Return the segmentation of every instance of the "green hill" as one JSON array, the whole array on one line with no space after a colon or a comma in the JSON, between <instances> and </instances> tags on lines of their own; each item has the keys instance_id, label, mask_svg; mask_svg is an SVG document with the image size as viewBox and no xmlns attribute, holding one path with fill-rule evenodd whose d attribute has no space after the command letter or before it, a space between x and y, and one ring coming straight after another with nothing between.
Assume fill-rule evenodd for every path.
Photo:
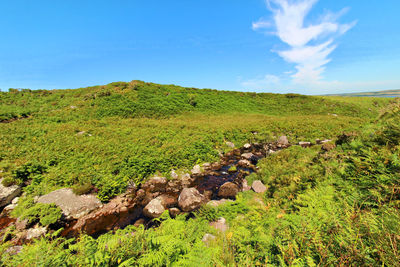
<instances>
[{"instance_id":1,"label":"green hill","mask_svg":"<svg viewBox=\"0 0 400 267\"><path fill-rule=\"evenodd\" d=\"M325 148L318 145L308 148L294 146L261 160L258 172L248 176L248 181L261 180L267 187L266 193L240 192L235 200L218 207L205 207L190 215L184 214L172 220L167 212L154 221L155 228L148 229L132 226L94 238L84 234L74 239L61 238L56 224L52 224L53 232L46 237L25 245L19 254L10 253L13 238L19 234L13 227L1 231L0 261L3 266L81 266L85 265L100 266L311 266L319 265L370 266L395 266L400 260L397 247L400 242L399 188L400 154L399 103L396 99L266 94L198 89L133 81L69 90L12 90L0 93L0 174L4 185L22 184L24 193L12 215L18 218L21 214L40 225L39 217L51 222L59 218L58 210L52 206L47 207L33 203L36 197L60 188L71 187L77 192L85 193L91 190L105 203L126 190L128 182L140 184L155 173L169 177L171 170L188 171L196 164L218 161L220 153L230 151L227 140L240 147L247 143L264 143L274 141L281 135L286 135L291 143L321 139L334 139ZM226 218L230 228L225 232L219 232L208 225L220 217ZM206 244L202 239L206 233L211 233L215 238Z\"/></svg>"}]
</instances>

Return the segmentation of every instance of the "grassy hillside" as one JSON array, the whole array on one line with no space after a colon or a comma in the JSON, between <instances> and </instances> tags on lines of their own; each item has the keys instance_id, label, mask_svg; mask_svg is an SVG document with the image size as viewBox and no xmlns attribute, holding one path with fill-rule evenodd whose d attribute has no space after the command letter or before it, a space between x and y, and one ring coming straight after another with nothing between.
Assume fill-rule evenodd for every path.
<instances>
[{"instance_id":1,"label":"grassy hillside","mask_svg":"<svg viewBox=\"0 0 400 267\"><path fill-rule=\"evenodd\" d=\"M276 135L287 134L292 142L320 138L330 138L343 131L356 130L378 115L378 110L387 103L386 99L363 99L351 101L328 97L317 97L297 95L260 94L188 88L133 81L129 83L118 82L107 85L69 90L33 91L27 90L4 92L0 93L0 117L2 121L0 131L0 166L2 174L9 182L20 183L33 179L32 183L24 190L30 195L40 195L61 187L91 184L104 202L125 190L128 179L141 183L143 179L157 172L167 174L172 169L192 168L193 164L217 160L219 151L226 150L225 141L233 141L237 146L249 142L273 140Z\"/></svg>"},{"instance_id":2,"label":"grassy hillside","mask_svg":"<svg viewBox=\"0 0 400 267\"><path fill-rule=\"evenodd\" d=\"M96 239L83 235L77 239L66 239L49 236L24 247L21 253L14 255L5 252L10 245L7 241L0 246L1 264L7 266L285 266L397 266L400 261L399 247L400 241L400 104L398 100L378 98L357 98L323 97L226 92L131 82L71 90L9 92L1 94L1 110L3 119L10 122L0 124L2 175L16 182L32 181L24 190L28 197L41 194L60 187L89 183L96 187L100 198L107 200L124 189L129 179L140 181L158 171L167 174L171 168L190 168L194 163L217 160L219 151L228 151L224 141L232 141L238 146L248 142L260 142L274 140L279 134L286 134L292 142L313 140L317 138L333 138L336 142L323 151L319 145L308 149L295 146L266 158L259 163L260 171L248 177L249 182L260 178L267 187L267 192L258 194L251 191L239 193L237 200L218 207L204 207L193 216L183 215L171 220L167 212L159 219L160 227L146 230L142 227L130 226L123 230L103 235ZM230 227L225 233L219 232L207 224L221 216L226 218ZM206 232L217 237L206 244L201 241ZM345 131L353 134L342 135Z\"/></svg>"}]
</instances>

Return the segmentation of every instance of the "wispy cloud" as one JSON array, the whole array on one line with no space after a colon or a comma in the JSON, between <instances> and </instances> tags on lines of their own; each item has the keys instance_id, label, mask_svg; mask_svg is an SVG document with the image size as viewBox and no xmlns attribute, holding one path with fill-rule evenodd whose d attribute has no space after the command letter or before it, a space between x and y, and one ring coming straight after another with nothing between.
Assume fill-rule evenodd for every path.
<instances>
[{"instance_id":1,"label":"wispy cloud","mask_svg":"<svg viewBox=\"0 0 400 267\"><path fill-rule=\"evenodd\" d=\"M255 30L273 30L275 35L283 42L289 46L289 50L276 51L285 61L296 64L297 72L291 75L294 82L306 84L320 81L326 65L330 60L329 55L334 51L337 46L334 42L337 37L343 34L353 27L357 23L341 24L336 21L348 10L346 8L337 13L329 12L321 17L315 24L310 24L305 22L307 16L312 8L319 0L266 0L267 6L272 13L272 20L261 19L253 23L252 28Z\"/></svg>"},{"instance_id":2,"label":"wispy cloud","mask_svg":"<svg viewBox=\"0 0 400 267\"><path fill-rule=\"evenodd\" d=\"M243 81L240 83L244 86L248 88L256 89L257 90L264 89L267 87L275 86L279 84L281 80L278 76L268 74L263 77L261 77L254 79Z\"/></svg>"}]
</instances>

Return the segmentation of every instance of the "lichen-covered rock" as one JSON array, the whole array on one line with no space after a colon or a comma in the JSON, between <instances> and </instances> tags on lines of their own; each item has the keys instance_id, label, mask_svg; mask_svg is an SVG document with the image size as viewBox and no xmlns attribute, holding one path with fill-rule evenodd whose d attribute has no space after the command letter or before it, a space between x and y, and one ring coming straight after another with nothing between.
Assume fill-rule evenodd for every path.
<instances>
[{"instance_id":1,"label":"lichen-covered rock","mask_svg":"<svg viewBox=\"0 0 400 267\"><path fill-rule=\"evenodd\" d=\"M222 198L234 198L239 191L239 187L235 184L231 182L226 182L220 187L218 192L218 196Z\"/></svg>"},{"instance_id":2,"label":"lichen-covered rock","mask_svg":"<svg viewBox=\"0 0 400 267\"><path fill-rule=\"evenodd\" d=\"M252 183L252 188L254 192L259 193L264 193L267 189L263 183L259 180L257 180Z\"/></svg>"},{"instance_id":3,"label":"lichen-covered rock","mask_svg":"<svg viewBox=\"0 0 400 267\"><path fill-rule=\"evenodd\" d=\"M280 136L277 141L277 144L281 146L287 146L289 143L287 136Z\"/></svg>"},{"instance_id":4,"label":"lichen-covered rock","mask_svg":"<svg viewBox=\"0 0 400 267\"><path fill-rule=\"evenodd\" d=\"M47 228L45 227L38 227L34 228L31 228L27 230L26 235L26 239L29 240L36 238L37 238L46 234L47 232Z\"/></svg>"},{"instance_id":5,"label":"lichen-covered rock","mask_svg":"<svg viewBox=\"0 0 400 267\"><path fill-rule=\"evenodd\" d=\"M195 188L184 188L180 194L178 200L178 204L182 211L183 211L187 212L192 211L200 207L205 201L205 197Z\"/></svg>"},{"instance_id":6,"label":"lichen-covered rock","mask_svg":"<svg viewBox=\"0 0 400 267\"><path fill-rule=\"evenodd\" d=\"M201 171L201 166L199 165L195 165L191 171L191 173L195 175L200 174L201 174L202 170Z\"/></svg>"},{"instance_id":7,"label":"lichen-covered rock","mask_svg":"<svg viewBox=\"0 0 400 267\"><path fill-rule=\"evenodd\" d=\"M3 179L0 179L0 208L1 208L11 203L11 201L21 193L21 187L17 185L5 186L4 187L2 183Z\"/></svg>"},{"instance_id":8,"label":"lichen-covered rock","mask_svg":"<svg viewBox=\"0 0 400 267\"><path fill-rule=\"evenodd\" d=\"M160 217L165 210L165 209L160 198L156 198L152 200L144 207L143 212L143 214L147 217L152 218L156 218Z\"/></svg>"},{"instance_id":9,"label":"lichen-covered rock","mask_svg":"<svg viewBox=\"0 0 400 267\"><path fill-rule=\"evenodd\" d=\"M40 203L50 204L53 203L59 207L67 218L72 218L77 219L85 215L98 208L102 205L100 201L96 196L92 195L83 195L79 196L73 193L72 189L66 188L56 190L48 194L42 196L38 198L37 202Z\"/></svg>"}]
</instances>

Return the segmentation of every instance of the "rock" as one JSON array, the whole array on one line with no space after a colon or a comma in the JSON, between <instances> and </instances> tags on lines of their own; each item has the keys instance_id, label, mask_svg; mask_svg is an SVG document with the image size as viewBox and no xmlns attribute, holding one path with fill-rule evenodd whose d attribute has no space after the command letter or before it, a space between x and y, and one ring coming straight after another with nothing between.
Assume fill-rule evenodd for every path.
<instances>
[{"instance_id":1,"label":"rock","mask_svg":"<svg viewBox=\"0 0 400 267\"><path fill-rule=\"evenodd\" d=\"M204 197L208 200L212 199L213 193L213 191L211 190L205 190L203 193Z\"/></svg>"},{"instance_id":2,"label":"rock","mask_svg":"<svg viewBox=\"0 0 400 267\"><path fill-rule=\"evenodd\" d=\"M203 242L206 244L208 244L208 243L216 238L214 235L207 233L203 236L202 241Z\"/></svg>"},{"instance_id":3,"label":"rock","mask_svg":"<svg viewBox=\"0 0 400 267\"><path fill-rule=\"evenodd\" d=\"M322 144L327 143L332 141L333 140L327 139L322 140L320 139L316 139L316 144Z\"/></svg>"},{"instance_id":4,"label":"rock","mask_svg":"<svg viewBox=\"0 0 400 267\"><path fill-rule=\"evenodd\" d=\"M195 175L200 174L201 174L202 170L201 172L201 168L200 165L195 165L191 171L191 173Z\"/></svg>"},{"instance_id":5,"label":"rock","mask_svg":"<svg viewBox=\"0 0 400 267\"><path fill-rule=\"evenodd\" d=\"M234 198L239 191L239 187L235 184L231 182L226 182L220 187L218 192L218 196L222 198Z\"/></svg>"},{"instance_id":6,"label":"rock","mask_svg":"<svg viewBox=\"0 0 400 267\"><path fill-rule=\"evenodd\" d=\"M178 200L178 204L182 211L183 211L187 212L192 211L200 207L205 201L205 197L201 194L199 192L197 189L192 187L193 188L184 188L180 194Z\"/></svg>"},{"instance_id":7,"label":"rock","mask_svg":"<svg viewBox=\"0 0 400 267\"><path fill-rule=\"evenodd\" d=\"M121 228L133 223L133 222L139 218L142 213L142 206L138 205L138 196L134 198L122 196L118 196L106 204L96 211L79 218L74 224L64 230L61 235L64 237L72 237L77 235L82 232L87 234L93 236L115 229ZM144 197L140 194L139 198ZM137 194L139 193L140 189Z\"/></svg>"},{"instance_id":8,"label":"rock","mask_svg":"<svg viewBox=\"0 0 400 267\"><path fill-rule=\"evenodd\" d=\"M279 146L280 145L283 146L287 146L289 143L287 136L280 136L277 142Z\"/></svg>"},{"instance_id":9,"label":"rock","mask_svg":"<svg viewBox=\"0 0 400 267\"><path fill-rule=\"evenodd\" d=\"M214 207L217 207L221 205L226 203L227 202L234 202L230 199L222 199L220 200L212 200L207 203L207 205Z\"/></svg>"},{"instance_id":10,"label":"rock","mask_svg":"<svg viewBox=\"0 0 400 267\"><path fill-rule=\"evenodd\" d=\"M202 166L203 168L207 169L211 167L211 163L203 163Z\"/></svg>"},{"instance_id":11,"label":"rock","mask_svg":"<svg viewBox=\"0 0 400 267\"><path fill-rule=\"evenodd\" d=\"M254 156L255 157L253 153L244 153L240 156L243 158L247 160L251 160Z\"/></svg>"},{"instance_id":12,"label":"rock","mask_svg":"<svg viewBox=\"0 0 400 267\"><path fill-rule=\"evenodd\" d=\"M165 177L154 176L148 180L142 185L142 189L144 189L144 190L152 193L155 192L165 192L168 181Z\"/></svg>"},{"instance_id":13,"label":"rock","mask_svg":"<svg viewBox=\"0 0 400 267\"><path fill-rule=\"evenodd\" d=\"M10 204L5 207L4 208L5 211L10 212L16 208L17 204Z\"/></svg>"},{"instance_id":14,"label":"rock","mask_svg":"<svg viewBox=\"0 0 400 267\"><path fill-rule=\"evenodd\" d=\"M298 143L299 145L300 146L304 148L310 147L311 146L311 142L300 142Z\"/></svg>"},{"instance_id":15,"label":"rock","mask_svg":"<svg viewBox=\"0 0 400 267\"><path fill-rule=\"evenodd\" d=\"M169 211L170 216L173 218L174 218L178 215L182 213L181 212L178 208L170 208Z\"/></svg>"},{"instance_id":16,"label":"rock","mask_svg":"<svg viewBox=\"0 0 400 267\"><path fill-rule=\"evenodd\" d=\"M209 225L217 230L219 230L223 232L225 232L229 228L227 224L226 223L226 219L222 217L220 218L216 221L212 222L209 223Z\"/></svg>"},{"instance_id":17,"label":"rock","mask_svg":"<svg viewBox=\"0 0 400 267\"><path fill-rule=\"evenodd\" d=\"M24 246L11 246L13 247L9 247L5 252L11 255L16 255L20 253L22 251L23 247Z\"/></svg>"},{"instance_id":18,"label":"rock","mask_svg":"<svg viewBox=\"0 0 400 267\"><path fill-rule=\"evenodd\" d=\"M76 134L78 135L82 135L86 133L86 131L81 131Z\"/></svg>"},{"instance_id":19,"label":"rock","mask_svg":"<svg viewBox=\"0 0 400 267\"><path fill-rule=\"evenodd\" d=\"M143 212L143 214L147 217L152 218L156 218L160 217L165 210L164 206L162 205L162 201L160 198L156 198L152 200L144 207Z\"/></svg>"},{"instance_id":20,"label":"rock","mask_svg":"<svg viewBox=\"0 0 400 267\"><path fill-rule=\"evenodd\" d=\"M259 193L263 193L265 192L267 188L265 186L260 180L257 180L252 183L252 188L254 192Z\"/></svg>"},{"instance_id":21,"label":"rock","mask_svg":"<svg viewBox=\"0 0 400 267\"><path fill-rule=\"evenodd\" d=\"M249 160L245 159L241 159L240 161L239 159L238 166L245 168L247 168L251 166L251 162Z\"/></svg>"},{"instance_id":22,"label":"rock","mask_svg":"<svg viewBox=\"0 0 400 267\"><path fill-rule=\"evenodd\" d=\"M176 179L178 179L179 176L178 175L175 171L176 170L171 170L171 174L170 172L171 178Z\"/></svg>"},{"instance_id":23,"label":"rock","mask_svg":"<svg viewBox=\"0 0 400 267\"><path fill-rule=\"evenodd\" d=\"M247 149L251 148L251 144L247 143L246 144L245 143L243 147L246 149Z\"/></svg>"},{"instance_id":24,"label":"rock","mask_svg":"<svg viewBox=\"0 0 400 267\"><path fill-rule=\"evenodd\" d=\"M70 108L72 109L76 109L78 107L71 105Z\"/></svg>"},{"instance_id":25,"label":"rock","mask_svg":"<svg viewBox=\"0 0 400 267\"><path fill-rule=\"evenodd\" d=\"M136 220L134 224L132 224L136 227L140 227L138 226L143 225L147 222L146 221L144 218L139 218L141 219Z\"/></svg>"},{"instance_id":26,"label":"rock","mask_svg":"<svg viewBox=\"0 0 400 267\"><path fill-rule=\"evenodd\" d=\"M62 189L56 190L48 194L42 196L38 198L37 203L45 203L49 204L53 203L59 207L67 218L72 218L77 219L85 215L98 208L102 205L95 195L83 195L79 196L73 193L72 189L66 188Z\"/></svg>"},{"instance_id":27,"label":"rock","mask_svg":"<svg viewBox=\"0 0 400 267\"><path fill-rule=\"evenodd\" d=\"M47 232L47 228L45 227L38 227L34 228L31 228L27 230L26 235L26 239L29 240L36 238L37 238L46 234Z\"/></svg>"},{"instance_id":28,"label":"rock","mask_svg":"<svg viewBox=\"0 0 400 267\"><path fill-rule=\"evenodd\" d=\"M175 196L167 194L164 194L157 197L157 199L159 199L164 208L167 208L165 209L178 205L177 196Z\"/></svg>"},{"instance_id":29,"label":"rock","mask_svg":"<svg viewBox=\"0 0 400 267\"><path fill-rule=\"evenodd\" d=\"M229 148L234 148L235 147L234 143L227 141L226 144Z\"/></svg>"},{"instance_id":30,"label":"rock","mask_svg":"<svg viewBox=\"0 0 400 267\"><path fill-rule=\"evenodd\" d=\"M15 223L15 226L18 231L20 231L24 230L28 228L28 221L27 219L21 220L20 221L19 217Z\"/></svg>"},{"instance_id":31,"label":"rock","mask_svg":"<svg viewBox=\"0 0 400 267\"><path fill-rule=\"evenodd\" d=\"M337 146L333 143L324 143L321 147L321 149L325 151L329 151L335 148Z\"/></svg>"},{"instance_id":32,"label":"rock","mask_svg":"<svg viewBox=\"0 0 400 267\"><path fill-rule=\"evenodd\" d=\"M17 204L19 200L19 197L15 197L12 201L11 203L13 204Z\"/></svg>"},{"instance_id":33,"label":"rock","mask_svg":"<svg viewBox=\"0 0 400 267\"><path fill-rule=\"evenodd\" d=\"M11 201L21 193L21 187L17 185L13 185L6 187L2 184L3 179L0 179L0 208L1 208L11 203Z\"/></svg>"},{"instance_id":34,"label":"rock","mask_svg":"<svg viewBox=\"0 0 400 267\"><path fill-rule=\"evenodd\" d=\"M181 180L182 187L185 188L189 187L194 180L190 175L191 174L185 173L187 174L182 175Z\"/></svg>"},{"instance_id":35,"label":"rock","mask_svg":"<svg viewBox=\"0 0 400 267\"><path fill-rule=\"evenodd\" d=\"M248 191L252 188L248 185L248 181L245 179L243 179L242 185L242 189L243 193L244 191Z\"/></svg>"}]
</instances>

